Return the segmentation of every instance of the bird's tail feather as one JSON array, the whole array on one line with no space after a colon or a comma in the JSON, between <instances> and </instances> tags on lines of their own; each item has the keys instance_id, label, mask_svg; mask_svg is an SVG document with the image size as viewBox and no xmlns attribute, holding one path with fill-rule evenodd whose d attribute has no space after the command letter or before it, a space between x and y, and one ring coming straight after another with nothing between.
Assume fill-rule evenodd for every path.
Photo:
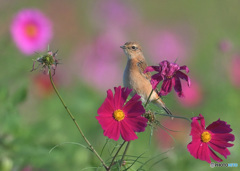
<instances>
[{"instance_id":1,"label":"bird's tail feather","mask_svg":"<svg viewBox=\"0 0 240 171\"><path fill-rule=\"evenodd\" d=\"M158 105L158 106L163 108L163 109L168 115L172 115L171 111L167 108L164 102L159 98L158 100L154 101L154 103Z\"/></svg>"}]
</instances>

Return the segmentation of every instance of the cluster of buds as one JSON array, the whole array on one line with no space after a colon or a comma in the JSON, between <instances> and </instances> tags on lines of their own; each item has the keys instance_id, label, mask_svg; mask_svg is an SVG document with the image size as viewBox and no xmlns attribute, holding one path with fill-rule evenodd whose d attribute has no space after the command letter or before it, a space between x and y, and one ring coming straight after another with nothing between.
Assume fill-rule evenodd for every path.
<instances>
[{"instance_id":1,"label":"cluster of buds","mask_svg":"<svg viewBox=\"0 0 240 171\"><path fill-rule=\"evenodd\" d=\"M48 53L42 56L37 58L33 63L33 67L31 71L37 70L40 65L42 66L43 73L45 74L49 73L50 68L51 69L53 70L53 75L51 76L55 75L55 71L57 67L58 63L59 65L58 59L56 59L56 56L58 51L57 50L54 54L52 51L48 51ZM35 69L35 63L38 62L39 64Z\"/></svg>"}]
</instances>

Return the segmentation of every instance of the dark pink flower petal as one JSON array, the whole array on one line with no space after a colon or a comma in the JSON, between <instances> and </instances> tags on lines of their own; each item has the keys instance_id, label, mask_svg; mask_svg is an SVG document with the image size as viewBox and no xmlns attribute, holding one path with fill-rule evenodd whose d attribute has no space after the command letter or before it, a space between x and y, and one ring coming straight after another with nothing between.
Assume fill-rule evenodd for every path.
<instances>
[{"instance_id":1,"label":"dark pink flower petal","mask_svg":"<svg viewBox=\"0 0 240 171\"><path fill-rule=\"evenodd\" d=\"M192 127L190 135L192 135L192 137L200 140L201 135L204 129L202 126L201 127L198 121L198 118L200 117L193 117L192 120L191 127Z\"/></svg>"},{"instance_id":2,"label":"dark pink flower petal","mask_svg":"<svg viewBox=\"0 0 240 171\"><path fill-rule=\"evenodd\" d=\"M189 74L189 70L187 66L185 65L183 66L181 66L179 70L185 70L187 74L188 72Z\"/></svg>"},{"instance_id":3,"label":"dark pink flower petal","mask_svg":"<svg viewBox=\"0 0 240 171\"><path fill-rule=\"evenodd\" d=\"M171 91L172 87L172 79L166 79L168 80L164 80L160 91L159 93L161 96L165 96L166 95Z\"/></svg>"},{"instance_id":4,"label":"dark pink flower petal","mask_svg":"<svg viewBox=\"0 0 240 171\"><path fill-rule=\"evenodd\" d=\"M188 144L187 149L188 147L188 150L192 156L193 156L197 159L203 160L208 162L209 163L211 162L210 158L210 154L208 146L206 143L202 143L201 141L192 141L192 142Z\"/></svg>"},{"instance_id":5,"label":"dark pink flower petal","mask_svg":"<svg viewBox=\"0 0 240 171\"><path fill-rule=\"evenodd\" d=\"M187 81L189 88L191 84L191 83L190 79L187 75L180 71L177 71L176 73L176 77L178 77L186 81Z\"/></svg>"},{"instance_id":6,"label":"dark pink flower petal","mask_svg":"<svg viewBox=\"0 0 240 171\"><path fill-rule=\"evenodd\" d=\"M147 127L147 121L149 121L145 118L143 117L138 117L134 118L127 118L126 120L126 124L127 122L129 126L130 125L134 132L144 132L145 130L146 125Z\"/></svg>"},{"instance_id":7,"label":"dark pink flower petal","mask_svg":"<svg viewBox=\"0 0 240 171\"><path fill-rule=\"evenodd\" d=\"M216 155L212 150L213 149L209 149L210 155L212 158L214 160L218 162L222 162L223 160ZM210 162L209 161L209 163L210 163Z\"/></svg>"},{"instance_id":8,"label":"dark pink flower petal","mask_svg":"<svg viewBox=\"0 0 240 171\"><path fill-rule=\"evenodd\" d=\"M180 80L178 77L174 77L172 80L174 88L174 89L177 93L179 97L184 97L182 90L182 88Z\"/></svg>"},{"instance_id":9,"label":"dark pink flower petal","mask_svg":"<svg viewBox=\"0 0 240 171\"><path fill-rule=\"evenodd\" d=\"M199 147L198 154L198 159L205 161L208 161L206 162L211 163L210 156L210 151L207 143L201 143Z\"/></svg>"},{"instance_id":10,"label":"dark pink flower petal","mask_svg":"<svg viewBox=\"0 0 240 171\"><path fill-rule=\"evenodd\" d=\"M160 72L161 71L161 67L157 66L150 66L146 67L146 69L144 71L144 73L148 72L152 72L155 71Z\"/></svg>"},{"instance_id":11,"label":"dark pink flower petal","mask_svg":"<svg viewBox=\"0 0 240 171\"><path fill-rule=\"evenodd\" d=\"M124 102L122 102L122 96L121 98L122 92L121 86L118 87L114 87L115 92L114 99L114 110L115 110L119 109L123 106Z\"/></svg>"},{"instance_id":12,"label":"dark pink flower petal","mask_svg":"<svg viewBox=\"0 0 240 171\"><path fill-rule=\"evenodd\" d=\"M141 116L144 112L145 114L145 110L143 106L142 107L142 102L140 101L134 102L136 101L132 102L128 101L130 102L127 102L125 106L123 108L124 113L128 116L126 117L132 118L130 117L136 118L134 117Z\"/></svg>"},{"instance_id":13,"label":"dark pink flower petal","mask_svg":"<svg viewBox=\"0 0 240 171\"><path fill-rule=\"evenodd\" d=\"M209 144L212 149L216 151L220 154L224 156L226 159L227 157L227 156L231 154L229 150L226 148L219 147L219 146L215 144L210 141L210 143Z\"/></svg>"},{"instance_id":14,"label":"dark pink flower petal","mask_svg":"<svg viewBox=\"0 0 240 171\"><path fill-rule=\"evenodd\" d=\"M138 138L137 136L125 120L124 120L120 122L121 126L121 128L120 132L123 139L123 140L128 141L134 140Z\"/></svg>"},{"instance_id":15,"label":"dark pink flower petal","mask_svg":"<svg viewBox=\"0 0 240 171\"><path fill-rule=\"evenodd\" d=\"M119 139L120 135L120 128L121 130L120 125L121 124L117 121L114 121L113 119L113 121L109 126L108 128L104 130L104 136L108 136L107 137L116 141Z\"/></svg>"},{"instance_id":16,"label":"dark pink flower petal","mask_svg":"<svg viewBox=\"0 0 240 171\"><path fill-rule=\"evenodd\" d=\"M105 117L100 116L96 116L96 118L101 126L102 126L103 131L104 130L108 129L109 125L110 127L112 123L117 121L114 121L114 118L111 116L107 117L103 116Z\"/></svg>"},{"instance_id":17,"label":"dark pink flower petal","mask_svg":"<svg viewBox=\"0 0 240 171\"><path fill-rule=\"evenodd\" d=\"M234 141L235 140L235 136L232 134L227 133L219 134L217 133L212 135L212 140L221 141Z\"/></svg>"},{"instance_id":18,"label":"dark pink flower petal","mask_svg":"<svg viewBox=\"0 0 240 171\"><path fill-rule=\"evenodd\" d=\"M188 144L187 148L191 155L197 159L198 159L198 153L199 147L201 143L201 141L193 141Z\"/></svg>"},{"instance_id":19,"label":"dark pink flower petal","mask_svg":"<svg viewBox=\"0 0 240 171\"><path fill-rule=\"evenodd\" d=\"M229 143L228 142L224 140L225 141L221 141L212 139L211 140L210 142L215 144L218 145L218 146L224 148L231 147L235 144Z\"/></svg>"},{"instance_id":20,"label":"dark pink flower petal","mask_svg":"<svg viewBox=\"0 0 240 171\"><path fill-rule=\"evenodd\" d=\"M225 121L221 121L219 118L218 120L209 125L206 129L209 130L214 133L228 133L232 131L232 128L231 130L230 125L228 125Z\"/></svg>"},{"instance_id":21,"label":"dark pink flower petal","mask_svg":"<svg viewBox=\"0 0 240 171\"><path fill-rule=\"evenodd\" d=\"M155 90L156 89L158 84L159 84L159 82L163 80L163 78L161 74L159 73L155 74L154 74L151 79L151 84L153 89Z\"/></svg>"},{"instance_id":22,"label":"dark pink flower petal","mask_svg":"<svg viewBox=\"0 0 240 171\"><path fill-rule=\"evenodd\" d=\"M105 115L107 118L109 115L112 116L112 114L114 111L113 96L112 90L109 89L107 92L107 97L101 106L98 110L97 113L102 116L103 115Z\"/></svg>"},{"instance_id":23,"label":"dark pink flower petal","mask_svg":"<svg viewBox=\"0 0 240 171\"><path fill-rule=\"evenodd\" d=\"M127 99L132 90L132 89L127 88L123 88L122 91L122 96L121 94L122 99L121 102L121 106L123 106Z\"/></svg>"}]
</instances>

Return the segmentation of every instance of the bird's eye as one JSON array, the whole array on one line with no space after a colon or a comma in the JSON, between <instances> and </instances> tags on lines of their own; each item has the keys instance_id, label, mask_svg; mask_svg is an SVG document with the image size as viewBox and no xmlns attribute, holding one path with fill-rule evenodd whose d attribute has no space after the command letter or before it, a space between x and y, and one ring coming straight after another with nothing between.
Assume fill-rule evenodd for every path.
<instances>
[{"instance_id":1,"label":"bird's eye","mask_svg":"<svg viewBox=\"0 0 240 171\"><path fill-rule=\"evenodd\" d=\"M135 46L130 47L134 50L136 50L138 48Z\"/></svg>"}]
</instances>

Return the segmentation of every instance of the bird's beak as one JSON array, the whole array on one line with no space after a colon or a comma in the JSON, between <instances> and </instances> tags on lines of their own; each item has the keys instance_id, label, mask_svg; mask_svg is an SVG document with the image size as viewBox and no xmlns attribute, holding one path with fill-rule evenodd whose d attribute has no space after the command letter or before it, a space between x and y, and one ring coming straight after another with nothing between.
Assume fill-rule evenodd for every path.
<instances>
[{"instance_id":1,"label":"bird's beak","mask_svg":"<svg viewBox=\"0 0 240 171\"><path fill-rule=\"evenodd\" d=\"M126 49L126 46L124 45L123 46L119 46L121 47L119 48Z\"/></svg>"}]
</instances>

